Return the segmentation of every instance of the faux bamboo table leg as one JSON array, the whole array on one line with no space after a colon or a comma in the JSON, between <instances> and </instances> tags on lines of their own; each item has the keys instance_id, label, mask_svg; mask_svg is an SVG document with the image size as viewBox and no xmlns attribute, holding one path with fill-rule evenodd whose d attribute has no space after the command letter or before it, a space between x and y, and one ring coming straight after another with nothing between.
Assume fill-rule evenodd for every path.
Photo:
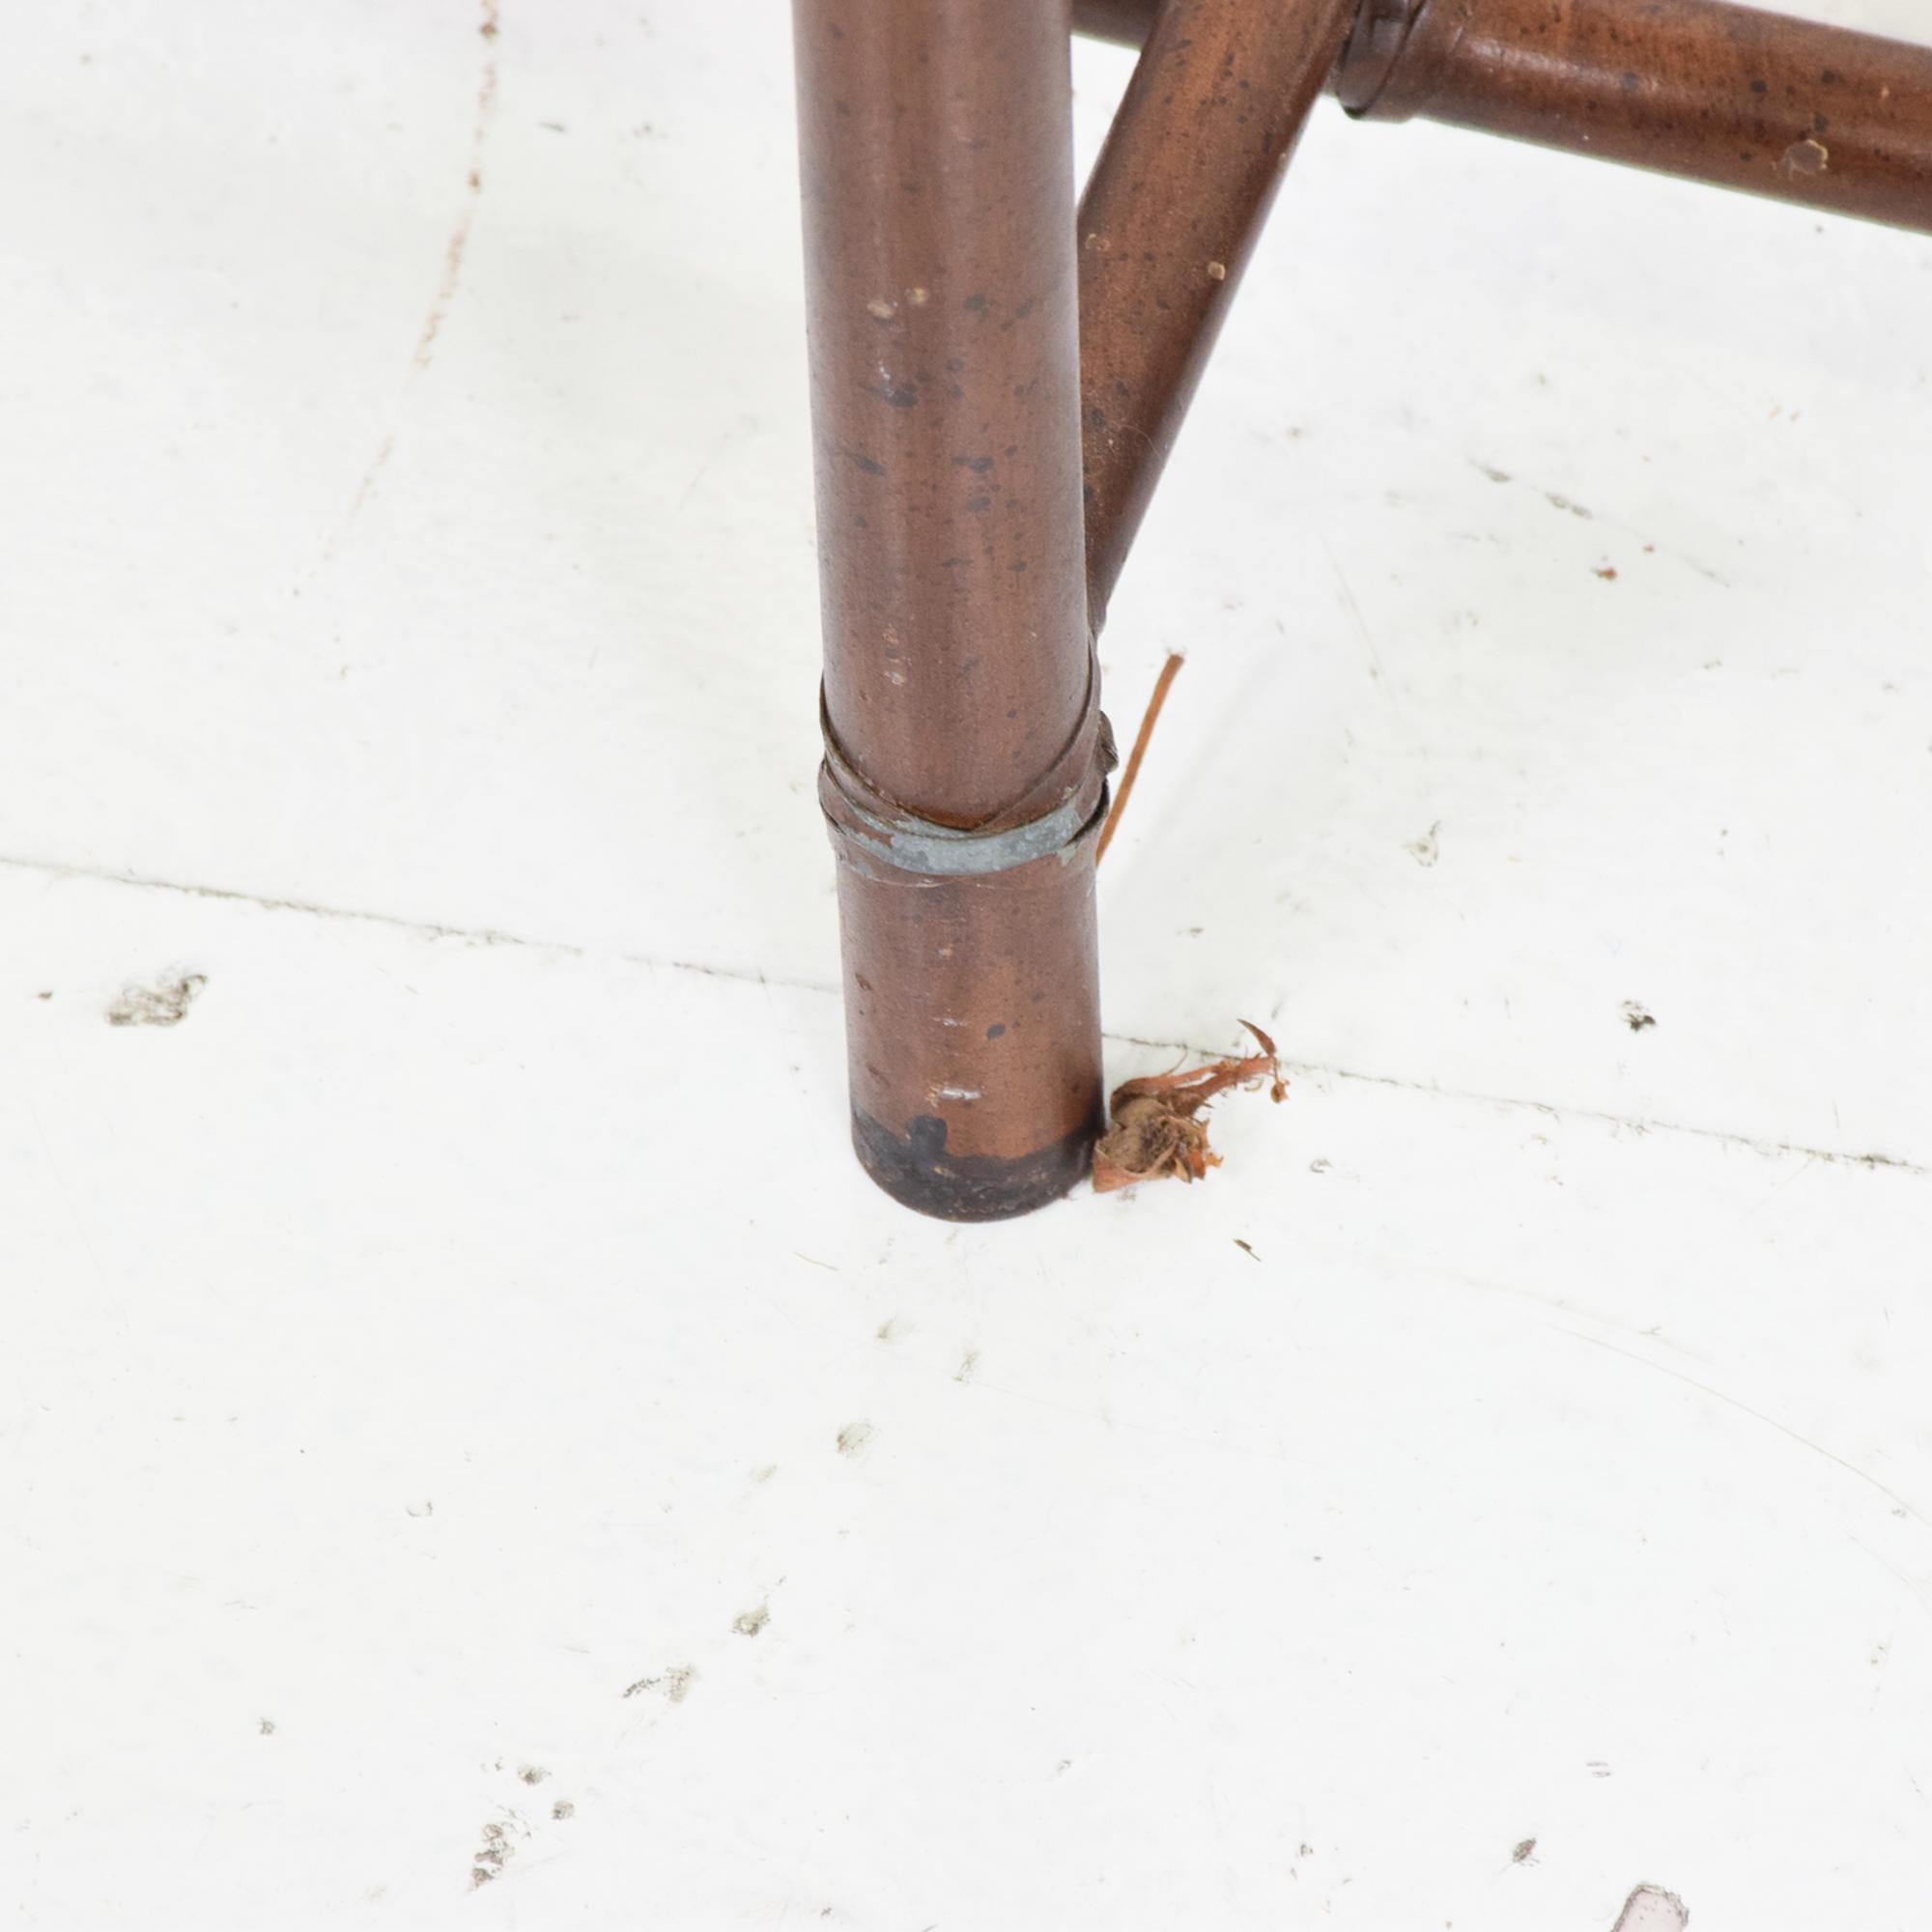
<instances>
[{"instance_id":1,"label":"faux bamboo table leg","mask_svg":"<svg viewBox=\"0 0 1932 1932\"><path fill-rule=\"evenodd\" d=\"M810 347L825 658L823 804L837 849L854 1145L878 1184L908 1206L953 1219L993 1218L1027 1211L1063 1192L1084 1174L1102 1111L1092 856L1111 760L1087 619L1082 516L1067 0L795 0Z\"/></svg>"}]
</instances>

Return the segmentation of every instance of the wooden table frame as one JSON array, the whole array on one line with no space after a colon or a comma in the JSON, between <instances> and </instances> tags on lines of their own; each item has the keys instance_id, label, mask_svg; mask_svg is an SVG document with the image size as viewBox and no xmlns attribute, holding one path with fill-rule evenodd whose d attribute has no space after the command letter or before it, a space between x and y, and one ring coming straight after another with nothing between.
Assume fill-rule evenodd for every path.
<instances>
[{"instance_id":1,"label":"wooden table frame","mask_svg":"<svg viewBox=\"0 0 1932 1932\"><path fill-rule=\"evenodd\" d=\"M1000 1219L1052 1201L1084 1175L1103 1117L1093 863L1114 758L1094 649L1109 598L1310 108L1326 85L1362 120L1429 117L1932 233L1932 50L1704 0L794 0L825 664L821 801L837 849L854 1144L866 1170L899 1202L950 1219ZM1142 45L1135 71L1077 211L1073 197L1068 34L1075 27Z\"/></svg>"}]
</instances>

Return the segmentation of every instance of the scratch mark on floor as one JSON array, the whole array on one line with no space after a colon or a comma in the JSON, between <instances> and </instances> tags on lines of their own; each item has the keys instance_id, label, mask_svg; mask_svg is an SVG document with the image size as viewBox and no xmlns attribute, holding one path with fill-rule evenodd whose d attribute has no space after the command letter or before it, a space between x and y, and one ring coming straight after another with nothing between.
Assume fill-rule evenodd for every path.
<instances>
[{"instance_id":1,"label":"scratch mark on floor","mask_svg":"<svg viewBox=\"0 0 1932 1932\"><path fill-rule=\"evenodd\" d=\"M727 429L711 447L705 455L669 514L668 521L673 523L678 520L721 455L732 440L735 431Z\"/></svg>"},{"instance_id":2,"label":"scratch mark on floor","mask_svg":"<svg viewBox=\"0 0 1932 1932\"><path fill-rule=\"evenodd\" d=\"M331 556L350 526L359 514L377 480L386 466L394 449L395 436L393 431L384 437L363 473L353 496L341 527L331 541L328 553Z\"/></svg>"},{"instance_id":3,"label":"scratch mark on floor","mask_svg":"<svg viewBox=\"0 0 1932 1932\"><path fill-rule=\"evenodd\" d=\"M1607 526L1632 536L1644 544L1647 550L1667 555L1707 580L1726 588L1734 587L1733 581L1674 547L1656 544L1640 530L1612 517L1604 516L1574 501L1561 493L1548 490L1478 459L1464 457L1469 466L1492 483L1535 490L1553 509L1585 521L1601 521Z\"/></svg>"},{"instance_id":4,"label":"scratch mark on floor","mask_svg":"<svg viewBox=\"0 0 1932 1932\"><path fill-rule=\"evenodd\" d=\"M445 245L441 276L412 352L411 367L415 374L427 370L433 358L435 344L455 297L483 185L482 160L486 138L495 114L498 88L498 66L496 45L500 29L500 0L480 0L482 18L478 31L484 44L462 209ZM362 473L341 526L324 554L326 563L333 554L365 504L394 452L396 431L388 431Z\"/></svg>"},{"instance_id":5,"label":"scratch mark on floor","mask_svg":"<svg viewBox=\"0 0 1932 1932\"><path fill-rule=\"evenodd\" d=\"M1849 1542L1892 1578L1911 1600L1916 1608L1932 1621L1932 1605L1904 1573L1859 1538L1840 1525L1841 1531ZM1880 1667L1889 1653L1889 1640L1875 1647L1870 1661L1873 1668Z\"/></svg>"},{"instance_id":6,"label":"scratch mark on floor","mask_svg":"<svg viewBox=\"0 0 1932 1932\"><path fill-rule=\"evenodd\" d=\"M482 21L478 32L485 44L466 183L466 202L445 249L442 276L419 335L412 360L414 368L426 369L432 359L435 342L455 295L482 186L482 157L488 130L494 117L498 86L498 68L495 44L500 30L499 0L481 0Z\"/></svg>"},{"instance_id":7,"label":"scratch mark on floor","mask_svg":"<svg viewBox=\"0 0 1932 1932\"><path fill-rule=\"evenodd\" d=\"M1923 1527L1932 1528L1932 1523L1904 1497L1874 1475L1772 1415L1765 1413L1719 1388L1605 1339L1570 1330L1578 1340L1619 1355L1646 1369L1681 1382L1746 1414L1862 1481Z\"/></svg>"},{"instance_id":8,"label":"scratch mark on floor","mask_svg":"<svg viewBox=\"0 0 1932 1932\"><path fill-rule=\"evenodd\" d=\"M1388 681L1374 639L1355 597L1335 553L1324 536L1321 539L1334 575L1342 603L1359 636L1369 660L1373 678L1387 696L1392 705L1397 705L1396 694Z\"/></svg>"}]
</instances>

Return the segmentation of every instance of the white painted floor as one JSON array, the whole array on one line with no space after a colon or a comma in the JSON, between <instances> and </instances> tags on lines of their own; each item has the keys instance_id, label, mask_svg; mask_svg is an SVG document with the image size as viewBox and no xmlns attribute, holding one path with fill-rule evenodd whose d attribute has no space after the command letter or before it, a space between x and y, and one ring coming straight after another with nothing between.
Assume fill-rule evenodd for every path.
<instances>
[{"instance_id":1,"label":"white painted floor","mask_svg":"<svg viewBox=\"0 0 1932 1932\"><path fill-rule=\"evenodd\" d=\"M1227 1102L1215 1176L966 1231L907 1217L868 1187L846 1152L830 858L812 803L816 624L786 24L779 0L503 3L493 38L474 0L42 8L0 69L0 1923L56 1931L453 1927L1607 1931L1639 1881L1679 1893L1698 1927L1922 1929L1932 1917L1932 242L1420 127L1353 128L1323 106L1116 605L1104 660L1124 732L1170 648L1189 654L1102 888L1112 1069L1125 1077L1269 1024L1293 1063L1291 1103ZM1127 58L1088 47L1076 67L1089 155ZM1835 18L1922 35L1920 0L1842 0Z\"/></svg>"}]
</instances>

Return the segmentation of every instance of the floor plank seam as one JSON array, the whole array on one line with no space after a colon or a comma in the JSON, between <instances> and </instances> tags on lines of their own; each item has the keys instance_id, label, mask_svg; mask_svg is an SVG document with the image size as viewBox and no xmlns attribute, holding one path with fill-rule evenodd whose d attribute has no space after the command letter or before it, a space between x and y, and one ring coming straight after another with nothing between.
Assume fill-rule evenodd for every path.
<instances>
[{"instance_id":1,"label":"floor plank seam","mask_svg":"<svg viewBox=\"0 0 1932 1932\"><path fill-rule=\"evenodd\" d=\"M135 888L385 927L426 938L460 940L471 945L515 947L580 959L601 956L646 969L685 972L750 984L832 997L838 989L827 982L777 977L755 970L668 957L615 952L601 954L581 945L514 934L492 928L465 928L390 914L260 895L238 890L13 856L0 856L0 868ZM1292 1076L1343 1080L1425 1095L1539 1113L1552 1119L1585 1121L1643 1135L1654 1133L1681 1135L1743 1149L1768 1158L1797 1156L1804 1160L1903 1174L1921 1179L1932 1177L1932 1166L1881 1152L1856 1152L1575 1105L1562 1105L1283 1058ZM1213 1059L1220 1050L1186 1041L1107 1033L1107 1041Z\"/></svg>"}]
</instances>

